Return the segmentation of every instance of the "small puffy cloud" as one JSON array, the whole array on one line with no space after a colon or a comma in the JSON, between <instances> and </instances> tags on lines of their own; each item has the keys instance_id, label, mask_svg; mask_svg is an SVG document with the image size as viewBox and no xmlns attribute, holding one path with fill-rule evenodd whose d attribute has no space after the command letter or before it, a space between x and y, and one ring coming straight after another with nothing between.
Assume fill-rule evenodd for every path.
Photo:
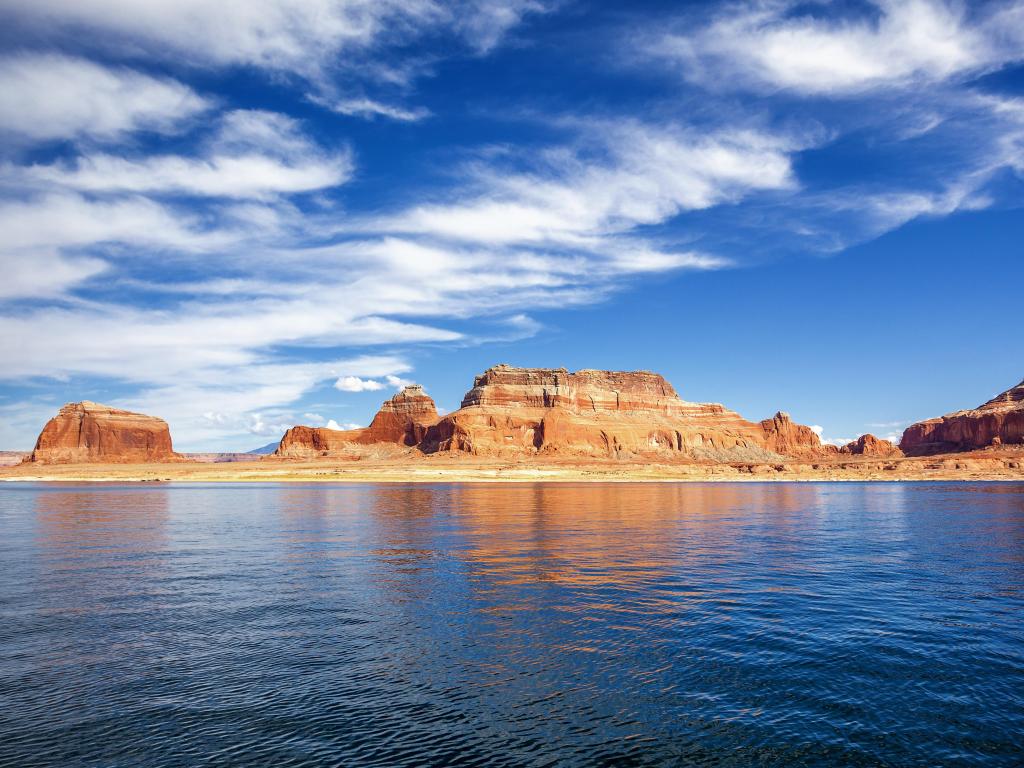
<instances>
[{"instance_id":1,"label":"small puffy cloud","mask_svg":"<svg viewBox=\"0 0 1024 768\"><path fill-rule=\"evenodd\" d=\"M340 391L349 392L377 391L383 389L385 385L378 381L370 379L362 379L356 376L342 376L336 380L334 387ZM389 376L388 378L394 378Z\"/></svg>"},{"instance_id":2,"label":"small puffy cloud","mask_svg":"<svg viewBox=\"0 0 1024 768\"><path fill-rule=\"evenodd\" d=\"M348 431L362 428L357 424L349 422L340 424L334 419L331 419L326 423L325 428L336 431Z\"/></svg>"},{"instance_id":3,"label":"small puffy cloud","mask_svg":"<svg viewBox=\"0 0 1024 768\"><path fill-rule=\"evenodd\" d=\"M385 379L388 385L398 390L400 390L415 383L414 380L404 379L394 375L387 375Z\"/></svg>"}]
</instances>

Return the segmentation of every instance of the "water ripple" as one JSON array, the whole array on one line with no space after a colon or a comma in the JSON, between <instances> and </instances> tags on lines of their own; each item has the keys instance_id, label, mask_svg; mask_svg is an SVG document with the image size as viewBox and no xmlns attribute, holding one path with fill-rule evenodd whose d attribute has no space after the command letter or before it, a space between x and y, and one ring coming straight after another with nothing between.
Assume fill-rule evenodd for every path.
<instances>
[{"instance_id":1,"label":"water ripple","mask_svg":"<svg viewBox=\"0 0 1024 768\"><path fill-rule=\"evenodd\" d=\"M536 485L11 486L0 493L0 766L586 766L1021 765L1024 752L1024 486L1003 484Z\"/></svg>"}]
</instances>

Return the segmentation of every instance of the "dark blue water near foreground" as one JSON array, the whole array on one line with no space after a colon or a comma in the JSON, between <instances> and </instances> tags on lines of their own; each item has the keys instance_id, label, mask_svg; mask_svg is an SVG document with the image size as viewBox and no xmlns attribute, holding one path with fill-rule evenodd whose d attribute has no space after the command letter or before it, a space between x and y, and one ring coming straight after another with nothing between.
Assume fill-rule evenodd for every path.
<instances>
[{"instance_id":1,"label":"dark blue water near foreground","mask_svg":"<svg viewBox=\"0 0 1024 768\"><path fill-rule=\"evenodd\" d=\"M0 489L0 766L598 765L1019 765L1024 763L1024 484L415 485L9 486Z\"/></svg>"}]
</instances>

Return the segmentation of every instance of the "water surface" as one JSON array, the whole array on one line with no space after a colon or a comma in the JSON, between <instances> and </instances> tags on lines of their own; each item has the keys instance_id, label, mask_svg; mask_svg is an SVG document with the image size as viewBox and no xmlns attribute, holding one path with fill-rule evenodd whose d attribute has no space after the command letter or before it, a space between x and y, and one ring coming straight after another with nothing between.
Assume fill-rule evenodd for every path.
<instances>
[{"instance_id":1,"label":"water surface","mask_svg":"<svg viewBox=\"0 0 1024 768\"><path fill-rule=\"evenodd\" d=\"M1020 765L1024 760L1024 484L842 484L372 485L6 485L0 488L0 766L598 765Z\"/></svg>"}]
</instances>

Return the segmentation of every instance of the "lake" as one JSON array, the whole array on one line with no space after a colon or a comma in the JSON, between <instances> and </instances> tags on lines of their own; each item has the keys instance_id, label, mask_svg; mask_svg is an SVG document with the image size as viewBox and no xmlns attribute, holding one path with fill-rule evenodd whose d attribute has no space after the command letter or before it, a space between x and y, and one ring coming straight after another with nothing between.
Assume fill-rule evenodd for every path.
<instances>
[{"instance_id":1,"label":"lake","mask_svg":"<svg viewBox=\"0 0 1024 768\"><path fill-rule=\"evenodd\" d=\"M433 766L662 765L759 766L829 765L1020 765L1024 760L1024 484L785 483L763 484L57 485L8 483L0 487L0 766Z\"/></svg>"}]
</instances>

